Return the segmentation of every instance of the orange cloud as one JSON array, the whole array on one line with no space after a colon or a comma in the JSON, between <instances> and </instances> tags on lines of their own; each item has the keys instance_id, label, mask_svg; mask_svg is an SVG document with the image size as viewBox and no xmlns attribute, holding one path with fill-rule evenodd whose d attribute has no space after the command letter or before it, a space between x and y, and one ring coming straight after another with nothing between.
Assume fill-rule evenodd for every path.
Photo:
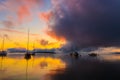
<instances>
[{"instance_id":1,"label":"orange cloud","mask_svg":"<svg viewBox=\"0 0 120 80\"><path fill-rule=\"evenodd\" d=\"M40 44L44 46L49 44L49 41L42 39L40 42Z\"/></svg>"},{"instance_id":2,"label":"orange cloud","mask_svg":"<svg viewBox=\"0 0 120 80\"><path fill-rule=\"evenodd\" d=\"M103 52L103 54L108 53L108 54L116 52L120 52L120 47L103 47L101 48L100 48L94 51L91 52L93 52L102 54Z\"/></svg>"},{"instance_id":3,"label":"orange cloud","mask_svg":"<svg viewBox=\"0 0 120 80\"><path fill-rule=\"evenodd\" d=\"M16 14L18 18L19 21L22 22L22 20L28 19L26 20L31 20L31 14L35 11L31 12L30 11L40 8L44 3L44 0L7 0L3 2L2 1L2 5L0 5L0 12L1 10L5 10L9 11L10 16L11 14L11 12Z\"/></svg>"},{"instance_id":4,"label":"orange cloud","mask_svg":"<svg viewBox=\"0 0 120 80\"><path fill-rule=\"evenodd\" d=\"M47 29L46 33L47 35L59 41L66 42L66 39L65 38L61 36L57 36L55 32L53 31L48 31Z\"/></svg>"},{"instance_id":5,"label":"orange cloud","mask_svg":"<svg viewBox=\"0 0 120 80\"><path fill-rule=\"evenodd\" d=\"M19 23L17 22L21 23L25 21L23 20L28 20L26 21L32 20L32 14L35 13L35 14L38 13L32 10L38 10L42 7L44 7L45 1L43 0L4 0L6 1L2 1L0 7L0 11L5 10L9 12L10 13L6 16L12 16L16 19L15 15L16 17L17 15L17 19L16 22ZM15 14L14 16L12 15Z\"/></svg>"},{"instance_id":6,"label":"orange cloud","mask_svg":"<svg viewBox=\"0 0 120 80\"><path fill-rule=\"evenodd\" d=\"M52 15L52 11L49 11L45 12L41 12L39 15L40 19L41 19L47 23L49 22L53 14Z\"/></svg>"},{"instance_id":7,"label":"orange cloud","mask_svg":"<svg viewBox=\"0 0 120 80\"><path fill-rule=\"evenodd\" d=\"M43 1L45 0L22 0L23 2L27 4L27 6L31 7L29 8L41 6L45 3Z\"/></svg>"},{"instance_id":8,"label":"orange cloud","mask_svg":"<svg viewBox=\"0 0 120 80\"><path fill-rule=\"evenodd\" d=\"M26 18L28 22L29 21L31 20L31 13L28 7L24 5L25 6L20 6L18 9L18 14L17 14L19 22L22 23L22 21L26 20Z\"/></svg>"}]
</instances>

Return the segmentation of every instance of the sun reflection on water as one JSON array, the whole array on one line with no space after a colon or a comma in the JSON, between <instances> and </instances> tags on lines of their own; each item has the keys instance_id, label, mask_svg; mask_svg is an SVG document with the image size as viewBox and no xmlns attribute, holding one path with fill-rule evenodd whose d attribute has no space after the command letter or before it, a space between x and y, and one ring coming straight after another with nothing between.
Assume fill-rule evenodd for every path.
<instances>
[{"instance_id":1,"label":"sun reflection on water","mask_svg":"<svg viewBox=\"0 0 120 80\"><path fill-rule=\"evenodd\" d=\"M58 69L63 69L63 71L66 67L66 63L64 62L60 59L59 58L47 57L41 56L43 57L39 57L35 58L33 56L30 60L26 60L23 58L14 58L6 57L2 58L1 56L0 61L0 80L5 80L3 79L8 80L30 80L28 79L33 80L44 80L45 76L46 75L51 73L52 75L53 71L57 70L56 71L56 73Z\"/></svg>"}]
</instances>

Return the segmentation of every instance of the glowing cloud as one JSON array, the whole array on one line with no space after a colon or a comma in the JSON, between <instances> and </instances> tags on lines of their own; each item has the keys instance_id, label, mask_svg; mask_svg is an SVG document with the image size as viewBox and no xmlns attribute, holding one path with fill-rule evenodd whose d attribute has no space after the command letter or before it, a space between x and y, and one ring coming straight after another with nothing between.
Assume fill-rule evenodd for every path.
<instances>
[{"instance_id":1,"label":"glowing cloud","mask_svg":"<svg viewBox=\"0 0 120 80\"><path fill-rule=\"evenodd\" d=\"M23 20L24 21L27 17L28 22L29 21L31 20L31 14L29 8L26 6L20 6L18 10L18 18L21 24Z\"/></svg>"},{"instance_id":2,"label":"glowing cloud","mask_svg":"<svg viewBox=\"0 0 120 80\"><path fill-rule=\"evenodd\" d=\"M40 19L41 19L47 23L49 22L52 16L53 15L51 11L47 11L49 12L41 12L39 15Z\"/></svg>"},{"instance_id":3,"label":"glowing cloud","mask_svg":"<svg viewBox=\"0 0 120 80\"><path fill-rule=\"evenodd\" d=\"M57 36L55 32L53 31L48 31L50 30L46 31L46 34L51 37L57 40L58 41L66 42L64 41L66 41L64 37L60 36Z\"/></svg>"}]
</instances>

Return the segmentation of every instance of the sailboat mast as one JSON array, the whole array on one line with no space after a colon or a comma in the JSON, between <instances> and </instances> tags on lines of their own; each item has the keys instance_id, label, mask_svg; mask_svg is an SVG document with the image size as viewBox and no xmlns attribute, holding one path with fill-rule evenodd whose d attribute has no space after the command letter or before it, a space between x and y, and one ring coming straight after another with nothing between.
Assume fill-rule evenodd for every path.
<instances>
[{"instance_id":1,"label":"sailboat mast","mask_svg":"<svg viewBox=\"0 0 120 80\"><path fill-rule=\"evenodd\" d=\"M33 50L35 47L35 41L33 44Z\"/></svg>"},{"instance_id":2,"label":"sailboat mast","mask_svg":"<svg viewBox=\"0 0 120 80\"><path fill-rule=\"evenodd\" d=\"M25 56L26 61L27 60L31 58L31 54L29 52L29 32L30 32L28 27L28 37L27 46L27 50Z\"/></svg>"},{"instance_id":3,"label":"sailboat mast","mask_svg":"<svg viewBox=\"0 0 120 80\"><path fill-rule=\"evenodd\" d=\"M29 31L30 31L28 27L28 36L27 47L27 53L29 49Z\"/></svg>"},{"instance_id":4,"label":"sailboat mast","mask_svg":"<svg viewBox=\"0 0 120 80\"><path fill-rule=\"evenodd\" d=\"M3 39L5 39L3 35L3 38L1 50L3 51L4 49L4 44L5 40Z\"/></svg>"}]
</instances>

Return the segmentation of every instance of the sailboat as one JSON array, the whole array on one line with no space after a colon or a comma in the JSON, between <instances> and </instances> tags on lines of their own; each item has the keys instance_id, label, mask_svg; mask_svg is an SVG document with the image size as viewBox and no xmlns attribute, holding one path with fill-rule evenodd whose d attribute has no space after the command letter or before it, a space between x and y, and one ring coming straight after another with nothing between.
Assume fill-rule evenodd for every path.
<instances>
[{"instance_id":1,"label":"sailboat","mask_svg":"<svg viewBox=\"0 0 120 80\"><path fill-rule=\"evenodd\" d=\"M95 57L99 55L96 53L91 53L87 55L90 55L88 56Z\"/></svg>"},{"instance_id":2,"label":"sailboat","mask_svg":"<svg viewBox=\"0 0 120 80\"><path fill-rule=\"evenodd\" d=\"M80 54L77 52L72 52L71 54L70 52L70 56L75 57L73 58L77 58L82 55L78 55Z\"/></svg>"},{"instance_id":3,"label":"sailboat","mask_svg":"<svg viewBox=\"0 0 120 80\"><path fill-rule=\"evenodd\" d=\"M25 55L25 57L23 58L27 59L31 59L31 55L29 51L29 28L28 30L28 38L27 45L27 49Z\"/></svg>"},{"instance_id":4,"label":"sailboat","mask_svg":"<svg viewBox=\"0 0 120 80\"><path fill-rule=\"evenodd\" d=\"M7 56L7 53L4 49L5 37L4 35L3 37L2 46L1 47L0 56Z\"/></svg>"}]
</instances>

